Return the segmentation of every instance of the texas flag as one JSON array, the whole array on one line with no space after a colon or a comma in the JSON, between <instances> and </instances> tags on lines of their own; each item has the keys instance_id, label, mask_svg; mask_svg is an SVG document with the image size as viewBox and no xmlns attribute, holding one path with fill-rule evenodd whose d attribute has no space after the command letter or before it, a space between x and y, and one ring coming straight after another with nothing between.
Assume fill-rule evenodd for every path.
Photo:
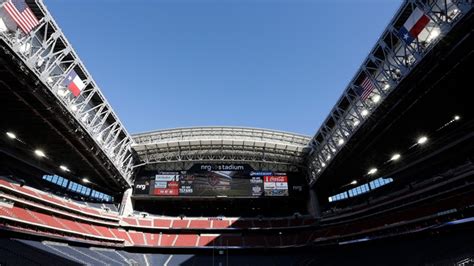
<instances>
[{"instance_id":1,"label":"texas flag","mask_svg":"<svg viewBox=\"0 0 474 266\"><path fill-rule=\"evenodd\" d=\"M399 31L399 35L408 45L412 43L415 38L417 38L420 33L430 21L429 17L420 9L417 7L412 13L406 21L403 26Z\"/></svg>"},{"instance_id":2,"label":"texas flag","mask_svg":"<svg viewBox=\"0 0 474 266\"><path fill-rule=\"evenodd\" d=\"M74 70L71 70L70 72L64 80L62 84L64 86L68 88L72 93L75 97L79 96L82 90L85 86L84 82L81 79Z\"/></svg>"}]
</instances>

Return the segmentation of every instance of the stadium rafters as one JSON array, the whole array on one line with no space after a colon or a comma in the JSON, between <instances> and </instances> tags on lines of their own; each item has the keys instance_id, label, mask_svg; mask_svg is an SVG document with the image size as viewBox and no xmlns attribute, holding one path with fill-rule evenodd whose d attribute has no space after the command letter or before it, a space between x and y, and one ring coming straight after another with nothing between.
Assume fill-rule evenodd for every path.
<instances>
[{"instance_id":1,"label":"stadium rafters","mask_svg":"<svg viewBox=\"0 0 474 266\"><path fill-rule=\"evenodd\" d=\"M74 119L73 123L79 127L77 130L85 132L107 158L111 166L116 168L119 178L131 185L133 157L131 146L132 140L129 134L102 93L98 86L84 65L41 0L27 1L28 6L39 21L38 25L28 32L24 32L21 28L14 25L8 28L8 23L2 22L3 26L0 32L0 38L6 45L3 49L6 54L11 53L25 74L36 76L37 80L34 85L39 86L44 85L65 113L69 113ZM70 92L63 83L70 73L76 73L83 83L84 87L78 96ZM1 18L9 19L5 8L8 1L0 0Z\"/></svg>"},{"instance_id":2,"label":"stadium rafters","mask_svg":"<svg viewBox=\"0 0 474 266\"><path fill-rule=\"evenodd\" d=\"M314 184L343 147L348 143L353 135L361 128L371 115L411 72L423 59L451 30L473 7L472 1L450 0L436 0L430 1L408 0L403 2L401 6L350 83L321 126L311 141L310 145L312 149L308 157L308 175L310 184ZM424 17L426 25L420 28L414 39L405 34L405 27L414 14Z\"/></svg>"},{"instance_id":3,"label":"stadium rafters","mask_svg":"<svg viewBox=\"0 0 474 266\"><path fill-rule=\"evenodd\" d=\"M154 165L155 168L166 169L172 166L183 170L186 164L191 164L195 162L245 162L253 164L257 169L267 169L286 170L292 167L302 167L309 148L308 144L311 138L307 136L284 132L265 129L238 127L196 127L194 128L182 128L161 130L133 135L134 143L132 147L137 153L142 163L138 165Z\"/></svg>"}]
</instances>

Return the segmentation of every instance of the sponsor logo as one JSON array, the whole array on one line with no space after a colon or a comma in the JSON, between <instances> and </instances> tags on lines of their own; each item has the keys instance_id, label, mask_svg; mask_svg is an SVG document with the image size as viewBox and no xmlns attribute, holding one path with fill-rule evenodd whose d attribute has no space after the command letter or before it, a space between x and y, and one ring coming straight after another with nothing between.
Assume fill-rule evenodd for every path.
<instances>
[{"instance_id":1,"label":"sponsor logo","mask_svg":"<svg viewBox=\"0 0 474 266\"><path fill-rule=\"evenodd\" d=\"M134 187L138 190L145 190L147 186L148 185L142 184L138 184Z\"/></svg>"},{"instance_id":2,"label":"sponsor logo","mask_svg":"<svg viewBox=\"0 0 474 266\"><path fill-rule=\"evenodd\" d=\"M200 170L211 171L243 171L245 170L245 166L243 165L236 165L232 164L228 165L212 165L206 164L208 165L200 165Z\"/></svg>"},{"instance_id":3,"label":"sponsor logo","mask_svg":"<svg viewBox=\"0 0 474 266\"><path fill-rule=\"evenodd\" d=\"M153 190L155 195L166 196L175 196L179 195L179 191L176 187L176 189L167 188L163 189L161 188L157 188Z\"/></svg>"},{"instance_id":4,"label":"sponsor logo","mask_svg":"<svg viewBox=\"0 0 474 266\"><path fill-rule=\"evenodd\" d=\"M273 189L274 190L270 190L266 191L268 190L265 191L265 195L270 196L288 196L288 192L287 190Z\"/></svg>"},{"instance_id":5,"label":"sponsor logo","mask_svg":"<svg viewBox=\"0 0 474 266\"><path fill-rule=\"evenodd\" d=\"M267 182L287 182L287 176L264 176L264 181Z\"/></svg>"},{"instance_id":6,"label":"sponsor logo","mask_svg":"<svg viewBox=\"0 0 474 266\"><path fill-rule=\"evenodd\" d=\"M190 186L183 186L179 189L179 193L182 194L192 194L193 192L193 188Z\"/></svg>"},{"instance_id":7,"label":"sponsor logo","mask_svg":"<svg viewBox=\"0 0 474 266\"><path fill-rule=\"evenodd\" d=\"M293 186L293 190L295 191L299 191L299 192L303 191L303 186Z\"/></svg>"},{"instance_id":8,"label":"sponsor logo","mask_svg":"<svg viewBox=\"0 0 474 266\"><path fill-rule=\"evenodd\" d=\"M167 182L165 181L166 182L160 181L155 181L154 187L157 188L167 188Z\"/></svg>"},{"instance_id":9,"label":"sponsor logo","mask_svg":"<svg viewBox=\"0 0 474 266\"><path fill-rule=\"evenodd\" d=\"M178 175L168 175L159 174L155 175L155 181L177 181Z\"/></svg>"},{"instance_id":10,"label":"sponsor logo","mask_svg":"<svg viewBox=\"0 0 474 266\"><path fill-rule=\"evenodd\" d=\"M253 184L262 184L263 182L263 181L261 177L253 177L250 179L250 183Z\"/></svg>"},{"instance_id":11,"label":"sponsor logo","mask_svg":"<svg viewBox=\"0 0 474 266\"><path fill-rule=\"evenodd\" d=\"M271 176L272 174L272 172L268 172L256 171L252 171L251 173L250 171L250 176Z\"/></svg>"},{"instance_id":12,"label":"sponsor logo","mask_svg":"<svg viewBox=\"0 0 474 266\"><path fill-rule=\"evenodd\" d=\"M264 188L267 189L275 189L276 187L276 186L275 182L265 182L264 184Z\"/></svg>"},{"instance_id":13,"label":"sponsor logo","mask_svg":"<svg viewBox=\"0 0 474 266\"><path fill-rule=\"evenodd\" d=\"M175 181L171 181L173 182L168 182L168 188L177 188L179 187L179 183Z\"/></svg>"},{"instance_id":14,"label":"sponsor logo","mask_svg":"<svg viewBox=\"0 0 474 266\"><path fill-rule=\"evenodd\" d=\"M261 195L262 193L262 188L259 186L253 186L252 189L252 195Z\"/></svg>"}]
</instances>

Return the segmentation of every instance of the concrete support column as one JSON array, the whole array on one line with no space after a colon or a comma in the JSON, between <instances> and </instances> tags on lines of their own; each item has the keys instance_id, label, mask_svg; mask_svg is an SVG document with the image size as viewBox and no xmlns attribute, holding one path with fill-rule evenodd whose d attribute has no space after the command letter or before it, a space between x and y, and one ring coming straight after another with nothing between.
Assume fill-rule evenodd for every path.
<instances>
[{"instance_id":1,"label":"concrete support column","mask_svg":"<svg viewBox=\"0 0 474 266\"><path fill-rule=\"evenodd\" d=\"M123 195L120 208L120 215L124 216L128 216L128 215L133 213L133 207L131 198L132 194L132 188L130 188L126 190Z\"/></svg>"},{"instance_id":2,"label":"concrete support column","mask_svg":"<svg viewBox=\"0 0 474 266\"><path fill-rule=\"evenodd\" d=\"M309 189L309 194L307 206L308 210L308 213L318 219L321 217L321 210L319 204L318 198L314 189Z\"/></svg>"}]
</instances>

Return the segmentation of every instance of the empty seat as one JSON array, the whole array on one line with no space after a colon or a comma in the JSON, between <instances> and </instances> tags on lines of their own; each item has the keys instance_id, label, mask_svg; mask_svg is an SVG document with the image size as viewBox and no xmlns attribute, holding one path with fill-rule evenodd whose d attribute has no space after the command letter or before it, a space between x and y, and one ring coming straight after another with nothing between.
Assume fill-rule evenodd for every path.
<instances>
[{"instance_id":1,"label":"empty seat","mask_svg":"<svg viewBox=\"0 0 474 266\"><path fill-rule=\"evenodd\" d=\"M198 238L197 235L193 234L180 234L178 236L174 246L181 247L192 247L196 246L197 238Z\"/></svg>"},{"instance_id":2,"label":"empty seat","mask_svg":"<svg viewBox=\"0 0 474 266\"><path fill-rule=\"evenodd\" d=\"M205 228L203 229L211 228L211 221L207 220L191 220L189 227L190 228Z\"/></svg>"}]
</instances>

